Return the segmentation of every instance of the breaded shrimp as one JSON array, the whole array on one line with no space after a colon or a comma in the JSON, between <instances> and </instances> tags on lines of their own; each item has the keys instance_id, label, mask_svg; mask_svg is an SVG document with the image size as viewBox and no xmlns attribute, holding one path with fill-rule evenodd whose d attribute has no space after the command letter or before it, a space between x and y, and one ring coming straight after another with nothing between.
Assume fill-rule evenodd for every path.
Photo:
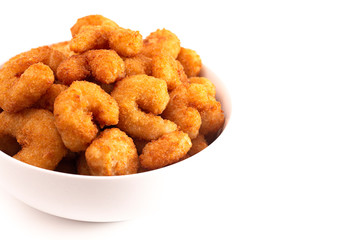
<instances>
[{"instance_id":1,"label":"breaded shrimp","mask_svg":"<svg viewBox=\"0 0 360 240\"><path fill-rule=\"evenodd\" d=\"M139 54L135 56L130 58L125 58L124 62L125 64L126 76L141 74L151 75L152 67L152 59L141 54Z\"/></svg>"},{"instance_id":2,"label":"breaded shrimp","mask_svg":"<svg viewBox=\"0 0 360 240\"><path fill-rule=\"evenodd\" d=\"M116 51L120 56L131 57L139 53L143 45L142 35L137 31L122 28L112 21L100 15L91 15L79 19L75 25L71 29L73 38L70 43L70 49L77 53L82 53L88 50L95 49L106 49L110 48Z\"/></svg>"},{"instance_id":3,"label":"breaded shrimp","mask_svg":"<svg viewBox=\"0 0 360 240\"><path fill-rule=\"evenodd\" d=\"M55 71L60 63L65 58L63 54L47 46L33 49L27 52L17 55L4 64L0 71L0 107L6 111L11 112L16 112L29 107L36 103L47 90L54 83L54 76L53 71Z\"/></svg>"},{"instance_id":4,"label":"breaded shrimp","mask_svg":"<svg viewBox=\"0 0 360 240\"><path fill-rule=\"evenodd\" d=\"M176 59L179 53L181 48L180 45L180 41L176 35L170 31L165 29L159 30L161 29L159 29L154 32L153 32L148 36L144 39L143 46L141 53L149 57L153 57L157 55L168 54L174 58Z\"/></svg>"},{"instance_id":5,"label":"breaded shrimp","mask_svg":"<svg viewBox=\"0 0 360 240\"><path fill-rule=\"evenodd\" d=\"M47 110L39 109L28 109L15 113L2 112L0 115L0 139L3 136L11 136L16 138L22 149L13 156L16 159L35 166L47 169L53 170L65 155L66 155L67 151L55 126L53 114Z\"/></svg>"},{"instance_id":6,"label":"breaded shrimp","mask_svg":"<svg viewBox=\"0 0 360 240\"><path fill-rule=\"evenodd\" d=\"M183 84L178 87L170 93L170 101L162 116L166 119L168 119L174 122L179 126L181 130L189 134L190 138L193 139L198 136L199 132L204 135L213 134L220 130L224 123L224 115L219 102L217 102L214 96L215 94L212 87L204 77L196 80L200 83L191 83L187 85Z\"/></svg>"},{"instance_id":7,"label":"breaded shrimp","mask_svg":"<svg viewBox=\"0 0 360 240\"><path fill-rule=\"evenodd\" d=\"M193 50L185 48L182 47L177 57L177 59L182 65L186 74L189 78L192 77L196 77L199 75L202 65L201 59L199 55Z\"/></svg>"},{"instance_id":8,"label":"breaded shrimp","mask_svg":"<svg viewBox=\"0 0 360 240\"><path fill-rule=\"evenodd\" d=\"M34 108L39 108L46 109L52 112L53 112L54 108L54 104L56 97L62 92L64 91L69 87L61 84L54 84L50 86L50 87L46 92L34 106Z\"/></svg>"},{"instance_id":9,"label":"breaded shrimp","mask_svg":"<svg viewBox=\"0 0 360 240\"><path fill-rule=\"evenodd\" d=\"M188 153L186 153L190 156L192 156L198 153L203 150L207 147L208 147L208 144L204 136L205 135L199 134L197 137L191 140L192 142L192 146Z\"/></svg>"},{"instance_id":10,"label":"breaded shrimp","mask_svg":"<svg viewBox=\"0 0 360 240\"><path fill-rule=\"evenodd\" d=\"M93 76L95 80L101 83L109 84L119 80L125 76L125 65L122 59L118 55L115 51L111 50L90 50L80 55L75 55L67 59L61 63L57 70L57 77L59 81L69 86L73 81L77 81L84 80L92 76Z\"/></svg>"},{"instance_id":11,"label":"breaded shrimp","mask_svg":"<svg viewBox=\"0 0 360 240\"><path fill-rule=\"evenodd\" d=\"M181 83L178 67L179 67L177 62L172 56L165 54L163 55L158 55L154 57L153 56L152 69L152 76L165 80L167 84L168 90L171 91L181 84L182 82Z\"/></svg>"},{"instance_id":12,"label":"breaded shrimp","mask_svg":"<svg viewBox=\"0 0 360 240\"><path fill-rule=\"evenodd\" d=\"M124 133L117 128L111 128L103 131L90 145L86 150L85 154L86 160L89 170L92 175L103 176L123 175L132 174L136 173L139 166L138 154L135 146L133 140Z\"/></svg>"},{"instance_id":13,"label":"breaded shrimp","mask_svg":"<svg viewBox=\"0 0 360 240\"><path fill-rule=\"evenodd\" d=\"M181 160L186 154L190 149L192 145L191 141L188 135L181 131L176 131L169 133L165 134L157 140L152 141L145 146L140 156L140 160L141 166L147 169L157 169L177 162Z\"/></svg>"},{"instance_id":14,"label":"breaded shrimp","mask_svg":"<svg viewBox=\"0 0 360 240\"><path fill-rule=\"evenodd\" d=\"M57 127L65 145L72 151L75 152L84 151L96 136L98 132L98 128L93 121L97 122L101 127L115 125L118 123L119 113L118 105L114 99L97 85L93 83L82 81L76 81L67 89L58 95L54 104L54 109L55 123Z\"/></svg>"},{"instance_id":15,"label":"breaded shrimp","mask_svg":"<svg viewBox=\"0 0 360 240\"><path fill-rule=\"evenodd\" d=\"M169 101L166 82L163 80L145 75L134 75L125 78L121 81L117 82L111 95L118 103L120 115L118 127L131 136L142 139L147 140L157 139L164 134L171 132L177 129L177 125L169 120L166 120L157 115L162 113Z\"/></svg>"}]
</instances>

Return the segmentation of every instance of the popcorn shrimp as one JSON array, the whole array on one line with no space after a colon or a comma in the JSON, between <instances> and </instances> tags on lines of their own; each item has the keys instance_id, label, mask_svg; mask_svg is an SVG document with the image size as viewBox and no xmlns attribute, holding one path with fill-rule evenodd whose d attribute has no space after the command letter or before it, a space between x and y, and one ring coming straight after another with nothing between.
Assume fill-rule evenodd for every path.
<instances>
[{"instance_id":1,"label":"popcorn shrimp","mask_svg":"<svg viewBox=\"0 0 360 240\"><path fill-rule=\"evenodd\" d=\"M196 77L199 75L202 65L202 63L199 55L193 50L185 48L182 47L177 57L177 59L182 65L186 74L189 78L192 77Z\"/></svg>"},{"instance_id":2,"label":"popcorn shrimp","mask_svg":"<svg viewBox=\"0 0 360 240\"><path fill-rule=\"evenodd\" d=\"M55 79L53 73L64 58L63 54L47 46L33 49L27 52L17 55L4 64L0 71L0 107L4 110L10 112L16 112L29 107L36 103L53 83Z\"/></svg>"},{"instance_id":3,"label":"popcorn shrimp","mask_svg":"<svg viewBox=\"0 0 360 240\"><path fill-rule=\"evenodd\" d=\"M13 156L16 159L35 166L47 169L54 170L63 157L66 155L67 151L55 126L54 122L54 118L51 112L41 109L28 109L15 113L2 112L0 115L0 139L4 136L8 136L15 137L22 149Z\"/></svg>"},{"instance_id":4,"label":"popcorn shrimp","mask_svg":"<svg viewBox=\"0 0 360 240\"><path fill-rule=\"evenodd\" d=\"M124 175L136 173L139 166L138 156L136 148L132 139L123 132L116 128L111 128L103 131L90 145L86 150L85 155L89 171L93 175L103 176Z\"/></svg>"},{"instance_id":5,"label":"popcorn shrimp","mask_svg":"<svg viewBox=\"0 0 360 240\"><path fill-rule=\"evenodd\" d=\"M99 124L102 129L105 126L115 125L118 123L119 113L118 105L114 99L97 85L93 83L82 81L76 81L67 89L58 95L54 104L54 109L55 123L66 147L75 152L84 151L96 136L98 132L98 128L93 121L94 120Z\"/></svg>"},{"instance_id":6,"label":"popcorn shrimp","mask_svg":"<svg viewBox=\"0 0 360 240\"><path fill-rule=\"evenodd\" d=\"M176 124L157 115L162 113L169 101L166 82L163 80L145 75L134 75L125 78L121 81L117 82L111 95L118 103L120 115L118 127L130 135L130 136L146 140L156 139L163 135L163 134L171 132L177 129L177 125Z\"/></svg>"},{"instance_id":7,"label":"popcorn shrimp","mask_svg":"<svg viewBox=\"0 0 360 240\"><path fill-rule=\"evenodd\" d=\"M147 169L157 169L177 162L181 160L186 154L190 149L192 145L191 141L188 135L181 131L176 131L169 133L165 134L157 140L152 141L145 146L140 156L140 160L141 166Z\"/></svg>"},{"instance_id":8,"label":"popcorn shrimp","mask_svg":"<svg viewBox=\"0 0 360 240\"><path fill-rule=\"evenodd\" d=\"M174 58L176 59L181 49L180 45L180 41L176 35L170 31L165 29L159 30L161 29L159 29L154 32L153 32L143 40L143 47L141 51L141 53L145 55L145 56L152 57L158 55L165 54L163 53L168 54Z\"/></svg>"},{"instance_id":9,"label":"popcorn shrimp","mask_svg":"<svg viewBox=\"0 0 360 240\"><path fill-rule=\"evenodd\" d=\"M90 50L80 55L75 55L67 59L61 63L57 70L57 76L58 80L67 85L70 85L73 81L77 81L84 80L91 76L95 77L95 80L101 83L109 84L114 82L120 79L125 76L125 65L122 59L118 55L115 51L111 50Z\"/></svg>"},{"instance_id":10,"label":"popcorn shrimp","mask_svg":"<svg viewBox=\"0 0 360 240\"><path fill-rule=\"evenodd\" d=\"M133 31L129 29L125 29L120 27L114 22L100 15L91 15L78 19L77 23L71 28L73 38L70 43L70 49L77 53L82 53L88 50L95 49L106 49L110 48L116 51L120 56L131 57L139 53L143 45L142 35L137 31Z\"/></svg>"}]
</instances>

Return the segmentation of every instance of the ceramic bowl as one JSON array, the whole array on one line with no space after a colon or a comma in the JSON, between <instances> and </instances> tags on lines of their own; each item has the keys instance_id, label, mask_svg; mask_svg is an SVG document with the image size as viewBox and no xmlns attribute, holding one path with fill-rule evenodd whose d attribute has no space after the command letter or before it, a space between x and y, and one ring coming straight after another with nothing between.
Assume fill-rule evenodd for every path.
<instances>
[{"instance_id":1,"label":"ceramic bowl","mask_svg":"<svg viewBox=\"0 0 360 240\"><path fill-rule=\"evenodd\" d=\"M204 165L210 163L209 159L216 157L216 153L229 141L229 133L228 124L232 110L230 97L224 83L208 68L204 66L200 75L207 77L215 84L217 91L217 98L222 104L226 120L224 129L218 138L207 148L201 152L181 162L156 170L131 175L104 177L75 175L42 169L17 160L0 151L0 185L12 195L21 201L34 208L52 215L75 220L95 222L111 222L132 219L155 211L166 201L173 201L175 207L177 201L181 202L181 198L188 195L187 189L197 181L201 175Z\"/></svg>"}]
</instances>

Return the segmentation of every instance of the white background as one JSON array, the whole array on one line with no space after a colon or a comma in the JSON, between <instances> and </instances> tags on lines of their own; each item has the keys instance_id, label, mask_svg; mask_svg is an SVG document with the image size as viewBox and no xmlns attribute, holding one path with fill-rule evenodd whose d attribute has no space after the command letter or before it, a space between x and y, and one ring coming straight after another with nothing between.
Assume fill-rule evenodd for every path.
<instances>
[{"instance_id":1,"label":"white background","mask_svg":"<svg viewBox=\"0 0 360 240\"><path fill-rule=\"evenodd\" d=\"M360 128L360 8L356 1L201 1L101 1L44 2L30 1L22 2L8 1L0 7L1 34L0 41L0 63L16 54L34 47L70 39L70 28L78 18L90 14L101 14L115 21L121 26L140 31L144 36L158 28L167 28L177 34L184 47L195 49L200 55L203 61L221 77L230 91L233 102L233 113L231 121L232 138L227 141L232 147L216 165L204 166L208 172L214 172L214 180L202 189L203 195L195 200L185 196L169 211L161 211L156 214L126 222L110 223L84 223L54 217L30 208L0 189L0 235L30 239L133 239L257 239L360 239L360 166L359 162Z\"/></svg>"}]
</instances>

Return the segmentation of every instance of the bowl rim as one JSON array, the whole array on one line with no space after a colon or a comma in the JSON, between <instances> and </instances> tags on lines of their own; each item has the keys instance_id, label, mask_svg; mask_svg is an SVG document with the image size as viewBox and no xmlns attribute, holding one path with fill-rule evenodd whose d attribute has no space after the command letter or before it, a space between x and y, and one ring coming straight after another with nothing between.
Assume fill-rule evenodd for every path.
<instances>
[{"instance_id":1,"label":"bowl rim","mask_svg":"<svg viewBox=\"0 0 360 240\"><path fill-rule=\"evenodd\" d=\"M93 181L111 181L119 179L123 179L145 177L151 175L156 174L160 172L172 170L177 166L182 166L186 164L191 164L191 161L186 161L194 156L189 157L189 158L161 168L156 169L138 173L126 175L106 176L99 176L85 175L69 173L61 172L42 168L23 162L12 157L0 150L0 160L5 159L21 166L27 168L31 170L37 171L42 174L51 175L59 177L66 177L76 179L88 180ZM226 96L227 102L226 104L229 111L225 112L225 123L223 128L217 138L206 148L193 156L203 155L205 151L207 152L217 146L222 138L228 133L229 124L233 110L232 105L232 100L228 90L218 74L215 73L208 65L202 64L201 72L199 73L201 78L203 71L207 71L216 78L218 79L217 81L216 88L220 87L223 90L221 95ZM5 64L1 64L0 68ZM215 97L218 98L218 96Z\"/></svg>"}]
</instances>

